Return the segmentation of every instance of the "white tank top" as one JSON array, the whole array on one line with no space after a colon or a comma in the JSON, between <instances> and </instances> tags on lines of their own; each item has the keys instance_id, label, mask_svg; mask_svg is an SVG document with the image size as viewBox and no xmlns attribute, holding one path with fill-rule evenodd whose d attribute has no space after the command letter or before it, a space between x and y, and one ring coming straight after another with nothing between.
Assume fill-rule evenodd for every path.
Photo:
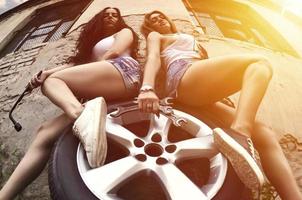
<instances>
[{"instance_id":1,"label":"white tank top","mask_svg":"<svg viewBox=\"0 0 302 200\"><path fill-rule=\"evenodd\" d=\"M96 61L97 59L101 57L111 48L114 43L115 39L114 35L110 36L109 36L101 40L93 47L92 52L92 58L91 56L92 61ZM127 49L121 56L130 56L131 52L130 49Z\"/></svg>"},{"instance_id":2,"label":"white tank top","mask_svg":"<svg viewBox=\"0 0 302 200\"><path fill-rule=\"evenodd\" d=\"M186 34L179 34L177 37L176 41L174 42L163 50L160 55L164 63L167 67L168 68L171 63L179 59L190 58L195 58L200 59L201 57L197 50L196 52L195 49L195 40L193 36Z\"/></svg>"}]
</instances>

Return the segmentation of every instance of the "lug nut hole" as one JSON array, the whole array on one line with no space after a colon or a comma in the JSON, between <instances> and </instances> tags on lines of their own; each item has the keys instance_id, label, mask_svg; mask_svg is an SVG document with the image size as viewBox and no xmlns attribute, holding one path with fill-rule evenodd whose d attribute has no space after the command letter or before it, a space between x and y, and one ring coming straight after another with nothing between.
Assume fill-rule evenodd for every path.
<instances>
[{"instance_id":1,"label":"lug nut hole","mask_svg":"<svg viewBox=\"0 0 302 200\"><path fill-rule=\"evenodd\" d=\"M158 133L157 133L153 135L151 139L153 142L158 142L156 143L161 142L162 138L160 134Z\"/></svg>"},{"instance_id":2,"label":"lug nut hole","mask_svg":"<svg viewBox=\"0 0 302 200\"><path fill-rule=\"evenodd\" d=\"M159 165L163 165L168 163L168 160L164 158L160 157L158 159L157 157L156 163Z\"/></svg>"},{"instance_id":3,"label":"lug nut hole","mask_svg":"<svg viewBox=\"0 0 302 200\"><path fill-rule=\"evenodd\" d=\"M142 147L146 144L140 139L135 139L134 141L134 145L137 147Z\"/></svg>"},{"instance_id":4,"label":"lug nut hole","mask_svg":"<svg viewBox=\"0 0 302 200\"><path fill-rule=\"evenodd\" d=\"M165 147L165 149L168 153L172 153L175 152L176 148L176 145L169 145Z\"/></svg>"},{"instance_id":5,"label":"lug nut hole","mask_svg":"<svg viewBox=\"0 0 302 200\"><path fill-rule=\"evenodd\" d=\"M147 160L147 159L146 155L142 154L139 154L135 156L136 159L143 162Z\"/></svg>"}]
</instances>

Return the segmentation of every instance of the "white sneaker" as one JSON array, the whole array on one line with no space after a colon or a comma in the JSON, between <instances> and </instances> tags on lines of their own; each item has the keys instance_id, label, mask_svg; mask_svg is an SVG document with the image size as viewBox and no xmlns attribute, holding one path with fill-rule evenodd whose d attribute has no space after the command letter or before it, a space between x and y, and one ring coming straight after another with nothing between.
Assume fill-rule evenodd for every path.
<instances>
[{"instance_id":1,"label":"white sneaker","mask_svg":"<svg viewBox=\"0 0 302 200\"><path fill-rule=\"evenodd\" d=\"M264 185L265 179L261 170L260 165L259 167L255 155L255 150L252 142L250 138L246 136L242 135L231 129L226 129L224 130L216 127L213 131L214 143L217 147L228 159L232 165L237 174L240 179L249 189L254 190L258 190Z\"/></svg>"},{"instance_id":2,"label":"white sneaker","mask_svg":"<svg viewBox=\"0 0 302 200\"><path fill-rule=\"evenodd\" d=\"M99 167L104 164L106 157L107 152L107 148L106 129L105 131L106 123L107 107L104 98L98 97L94 99L87 102L83 111L74 123L73 128L73 132L75 136L79 138L86 152L87 157L89 165L93 168Z\"/></svg>"}]
</instances>

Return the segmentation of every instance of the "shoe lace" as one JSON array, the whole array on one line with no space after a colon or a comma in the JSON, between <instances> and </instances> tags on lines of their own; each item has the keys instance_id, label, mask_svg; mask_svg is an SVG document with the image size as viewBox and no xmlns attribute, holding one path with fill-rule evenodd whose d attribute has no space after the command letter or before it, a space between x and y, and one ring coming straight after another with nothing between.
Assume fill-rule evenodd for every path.
<instances>
[{"instance_id":1,"label":"shoe lace","mask_svg":"<svg viewBox=\"0 0 302 200\"><path fill-rule=\"evenodd\" d=\"M252 140L249 138L247 138L247 142L249 150L254 160L256 160L255 151L255 150Z\"/></svg>"}]
</instances>

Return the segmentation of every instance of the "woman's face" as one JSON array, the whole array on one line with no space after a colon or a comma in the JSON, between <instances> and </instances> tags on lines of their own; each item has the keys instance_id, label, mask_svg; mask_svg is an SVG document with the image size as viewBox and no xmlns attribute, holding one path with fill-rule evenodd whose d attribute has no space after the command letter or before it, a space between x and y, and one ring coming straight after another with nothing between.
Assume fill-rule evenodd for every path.
<instances>
[{"instance_id":1,"label":"woman's face","mask_svg":"<svg viewBox=\"0 0 302 200\"><path fill-rule=\"evenodd\" d=\"M159 13L152 13L149 19L151 23L151 25L155 31L159 31L157 32L164 34L173 32L171 30L171 26L169 22L164 15L163 15Z\"/></svg>"},{"instance_id":2,"label":"woman's face","mask_svg":"<svg viewBox=\"0 0 302 200\"><path fill-rule=\"evenodd\" d=\"M112 28L116 26L119 19L119 14L116 10L112 8L109 8L105 10L104 15L104 20L103 18L104 26L107 28Z\"/></svg>"}]
</instances>

